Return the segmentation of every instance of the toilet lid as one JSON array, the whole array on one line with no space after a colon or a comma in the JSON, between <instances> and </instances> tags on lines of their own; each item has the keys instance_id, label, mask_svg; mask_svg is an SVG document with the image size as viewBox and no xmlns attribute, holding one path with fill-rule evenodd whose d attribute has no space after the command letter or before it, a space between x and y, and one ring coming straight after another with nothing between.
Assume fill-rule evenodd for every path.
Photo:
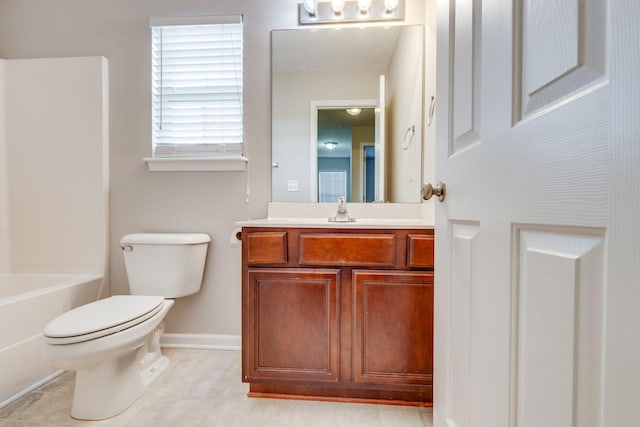
<instances>
[{"instance_id":1,"label":"toilet lid","mask_svg":"<svg viewBox=\"0 0 640 427\"><path fill-rule=\"evenodd\" d=\"M44 329L44 335L48 342L59 344L66 344L90 340L114 333L136 325L151 317L161 310L164 298L160 296L118 295L78 307L59 316L47 324Z\"/></svg>"}]
</instances>

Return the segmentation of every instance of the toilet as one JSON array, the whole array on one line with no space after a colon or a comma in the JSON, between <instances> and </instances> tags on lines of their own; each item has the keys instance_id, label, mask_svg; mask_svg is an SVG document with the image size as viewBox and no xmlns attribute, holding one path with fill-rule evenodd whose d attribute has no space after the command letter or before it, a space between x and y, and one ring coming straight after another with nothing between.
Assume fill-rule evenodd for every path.
<instances>
[{"instance_id":1,"label":"toilet","mask_svg":"<svg viewBox=\"0 0 640 427\"><path fill-rule=\"evenodd\" d=\"M128 408L169 365L169 359L160 352L160 338L163 332L163 319L173 304L173 299L197 293L201 286L207 250L210 239L209 235L198 233L138 233L124 236L121 240L120 247L123 253L130 291L130 295L117 295L76 308L57 317L44 327L44 355L57 369L76 370L76 380L71 415L74 419L99 420L113 417Z\"/></svg>"}]
</instances>

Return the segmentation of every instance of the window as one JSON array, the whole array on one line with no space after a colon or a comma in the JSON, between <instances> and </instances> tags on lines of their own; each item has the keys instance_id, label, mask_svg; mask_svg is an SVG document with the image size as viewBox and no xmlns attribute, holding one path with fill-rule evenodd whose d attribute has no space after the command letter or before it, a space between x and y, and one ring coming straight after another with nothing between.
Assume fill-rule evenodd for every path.
<instances>
[{"instance_id":1,"label":"window","mask_svg":"<svg viewBox=\"0 0 640 427\"><path fill-rule=\"evenodd\" d=\"M347 171L320 171L318 175L319 177L319 202L335 202L340 197L347 197Z\"/></svg>"},{"instance_id":2,"label":"window","mask_svg":"<svg viewBox=\"0 0 640 427\"><path fill-rule=\"evenodd\" d=\"M183 164L188 159L200 164L199 160L243 160L243 37L241 16L221 16L217 17L176 18L155 18L151 20L152 42L152 158L147 160L151 170L153 161L173 160L172 165ZM198 167L177 170L202 170Z\"/></svg>"}]
</instances>

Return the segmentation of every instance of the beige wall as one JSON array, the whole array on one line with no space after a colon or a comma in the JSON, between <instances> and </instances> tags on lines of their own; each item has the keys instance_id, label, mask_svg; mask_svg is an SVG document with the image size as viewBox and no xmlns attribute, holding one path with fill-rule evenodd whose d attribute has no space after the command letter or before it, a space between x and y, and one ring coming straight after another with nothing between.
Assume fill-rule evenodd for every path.
<instances>
[{"instance_id":1,"label":"beige wall","mask_svg":"<svg viewBox=\"0 0 640 427\"><path fill-rule=\"evenodd\" d=\"M229 246L229 238L235 221L265 215L271 189L270 30L297 27L297 0L134 0L1 0L0 5L0 58L20 58L100 55L109 59L110 93L110 199L111 287L114 294L127 292L125 269L117 243L123 234L140 231L196 231L208 233L213 239L207 262L203 288L199 294L179 300L169 314L166 326L168 332L239 335L241 331L240 301L241 295L240 249ZM239 13L244 14L245 34L245 110L245 133L250 159L250 173L228 172L190 172L150 173L141 159L150 154L150 61L148 21L150 16L180 16ZM407 0L407 23L424 23L425 0ZM251 205L245 203L245 189L248 175L250 179Z\"/></svg>"},{"instance_id":2,"label":"beige wall","mask_svg":"<svg viewBox=\"0 0 640 427\"><path fill-rule=\"evenodd\" d=\"M387 108L387 158L388 176L394 179L387 179L387 200L398 202L420 202L419 188L421 184L422 148L423 131L420 125L423 115L423 90L416 90L416 85L422 85L424 78L424 62L422 46L425 30L421 27L414 26L402 28L390 63L387 81L387 92L386 96ZM415 133L406 131L411 127L415 127Z\"/></svg>"},{"instance_id":3,"label":"beige wall","mask_svg":"<svg viewBox=\"0 0 640 427\"><path fill-rule=\"evenodd\" d=\"M353 126L352 131L352 201L362 201L364 198L363 184L362 180L364 174L363 167L363 154L364 146L369 145L373 145L375 142L375 126Z\"/></svg>"}]
</instances>

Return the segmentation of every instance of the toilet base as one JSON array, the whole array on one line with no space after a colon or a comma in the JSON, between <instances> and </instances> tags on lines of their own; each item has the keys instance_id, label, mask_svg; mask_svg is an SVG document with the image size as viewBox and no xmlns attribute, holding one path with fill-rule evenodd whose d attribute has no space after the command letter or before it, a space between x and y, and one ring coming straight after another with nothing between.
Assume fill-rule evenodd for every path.
<instances>
[{"instance_id":1,"label":"toilet base","mask_svg":"<svg viewBox=\"0 0 640 427\"><path fill-rule=\"evenodd\" d=\"M143 394L146 388L168 368L170 360L159 352L148 353L148 346L144 345L140 348L113 360L102 363L90 369L77 370L76 379L71 415L74 419L87 420L101 420L113 417L123 412Z\"/></svg>"},{"instance_id":2,"label":"toilet base","mask_svg":"<svg viewBox=\"0 0 640 427\"><path fill-rule=\"evenodd\" d=\"M148 386L166 370L170 363L169 359L161 353L160 338L164 330L163 320L174 301L165 299L162 303L162 309L149 319L118 332L94 339L68 344L45 342L43 353L57 369L76 370L76 377L71 417L83 420L101 420L113 417L124 411L142 395Z\"/></svg>"}]
</instances>

